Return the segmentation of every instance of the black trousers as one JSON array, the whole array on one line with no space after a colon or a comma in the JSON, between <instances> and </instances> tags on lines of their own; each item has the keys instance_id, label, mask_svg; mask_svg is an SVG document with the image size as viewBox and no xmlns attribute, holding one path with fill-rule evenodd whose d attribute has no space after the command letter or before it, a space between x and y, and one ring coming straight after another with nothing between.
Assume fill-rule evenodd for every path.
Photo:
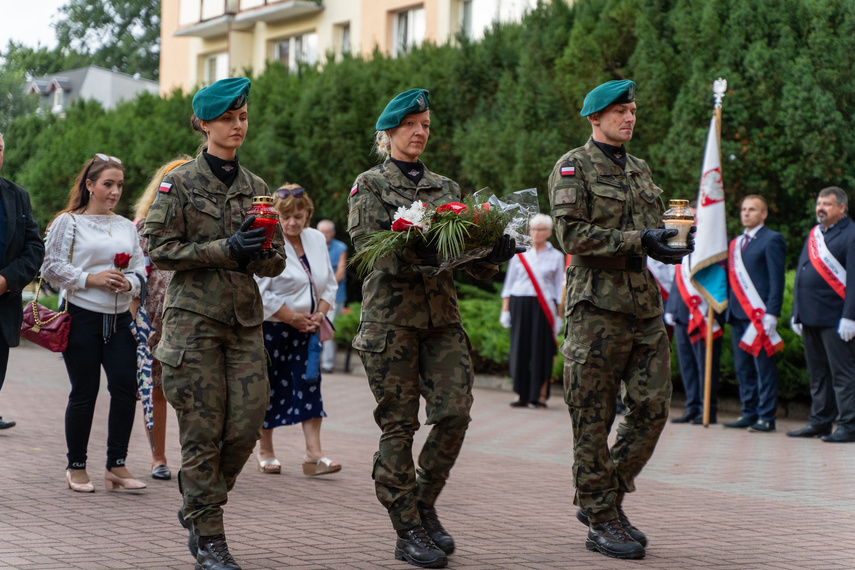
<instances>
[{"instance_id":1,"label":"black trousers","mask_svg":"<svg viewBox=\"0 0 855 570\"><path fill-rule=\"evenodd\" d=\"M69 303L69 313L72 317L67 349L63 355L71 386L65 419L68 464L67 468L80 469L86 468L88 442L100 385L101 367L106 371L110 403L108 420L107 469L124 465L133 424L136 405L136 342L129 328L131 317L128 311L116 316L116 329L106 343L103 338L104 314L87 310Z\"/></svg>"},{"instance_id":2,"label":"black trousers","mask_svg":"<svg viewBox=\"0 0 855 570\"><path fill-rule=\"evenodd\" d=\"M2 334L0 334L0 389L2 389L6 374L10 348Z\"/></svg>"},{"instance_id":3,"label":"black trousers","mask_svg":"<svg viewBox=\"0 0 855 570\"><path fill-rule=\"evenodd\" d=\"M511 318L509 369L513 382L514 391L522 402L538 402L543 382L551 376L554 357L557 351L550 326L536 297L519 297L511 296L509 303Z\"/></svg>"},{"instance_id":4,"label":"black trousers","mask_svg":"<svg viewBox=\"0 0 855 570\"><path fill-rule=\"evenodd\" d=\"M855 432L855 340L846 343L840 338L836 326L826 328L803 326L803 339L807 366L809 373L812 402L811 407L810 424L820 427L830 426L833 421L838 421L838 427L848 432Z\"/></svg>"}]
</instances>

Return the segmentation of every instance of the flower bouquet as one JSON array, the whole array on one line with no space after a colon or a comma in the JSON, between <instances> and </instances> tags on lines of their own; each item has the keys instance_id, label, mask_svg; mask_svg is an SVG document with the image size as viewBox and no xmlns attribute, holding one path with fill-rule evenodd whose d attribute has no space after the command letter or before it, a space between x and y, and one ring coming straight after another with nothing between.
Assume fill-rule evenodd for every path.
<instances>
[{"instance_id":1,"label":"flower bouquet","mask_svg":"<svg viewBox=\"0 0 855 570\"><path fill-rule=\"evenodd\" d=\"M359 252L351 258L350 264L355 267L362 278L372 270L377 259L424 241L436 247L440 264L435 268L436 272L457 267L468 262L485 257L492 249L498 239L507 234L516 240L518 245L529 246L531 241L528 232L528 223L531 217L539 212L536 189L530 189L514 192L499 200L488 187L464 198L464 202L453 202L433 208L418 200L408 207L400 207L395 214L391 229L374 232L365 239Z\"/></svg>"}]
</instances>

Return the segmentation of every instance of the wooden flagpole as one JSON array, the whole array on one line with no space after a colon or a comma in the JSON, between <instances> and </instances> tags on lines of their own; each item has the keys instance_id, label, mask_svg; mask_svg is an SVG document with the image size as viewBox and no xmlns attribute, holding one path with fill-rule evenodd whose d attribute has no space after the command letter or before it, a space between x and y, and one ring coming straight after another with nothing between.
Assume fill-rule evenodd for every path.
<instances>
[{"instance_id":1,"label":"wooden flagpole","mask_svg":"<svg viewBox=\"0 0 855 570\"><path fill-rule=\"evenodd\" d=\"M705 364L703 410L703 426L708 429L710 420L711 382L713 346L713 321L715 313L711 303L709 303L706 337ZM727 88L727 81L719 77L713 84L714 100L714 113L719 159L721 162L721 132L722 100Z\"/></svg>"}]
</instances>

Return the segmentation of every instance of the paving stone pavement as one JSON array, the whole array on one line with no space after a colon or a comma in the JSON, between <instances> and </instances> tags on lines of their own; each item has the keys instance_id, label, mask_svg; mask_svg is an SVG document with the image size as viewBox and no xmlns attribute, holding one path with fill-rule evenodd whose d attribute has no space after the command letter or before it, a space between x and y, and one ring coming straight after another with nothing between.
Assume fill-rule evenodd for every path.
<instances>
[{"instance_id":1,"label":"paving stone pavement","mask_svg":"<svg viewBox=\"0 0 855 570\"><path fill-rule=\"evenodd\" d=\"M604 569L635 567L670 569L792 568L841 569L855 566L855 446L786 438L783 432L802 423L779 420L777 433L756 434L714 426L668 425L653 458L637 480L638 492L627 496L625 507L633 522L647 533L650 543L643 561L618 561L584 549L585 528L574 519L570 422L564 403L553 396L546 410L508 408L509 392L476 388L472 422L462 453L436 508L459 547L450 558L450 568L577 568ZM103 383L89 447L90 475L97 485L95 494L74 493L66 488L63 421L68 385L62 358L32 345L12 350L8 375L0 397L0 415L19 424L0 433L0 568L24 569L193 568L184 533L174 515L180 503L176 480L162 482L149 479L150 457L139 411L127 467L149 485L144 491L105 491L99 465L105 459L107 392ZM372 419L373 401L360 369L351 374L325 374L323 388L327 414L321 433L326 454L344 464L341 473L310 479L301 473L302 437L300 427L282 427L275 432L277 454L284 466L281 476L258 473L253 456L239 479L225 509L227 534L232 553L245 569L410 568L393 558L394 532L373 491L370 468L379 432ZM169 413L167 440L169 464L176 471L180 457L174 415ZM420 447L428 427L423 425L417 442Z\"/></svg>"}]
</instances>

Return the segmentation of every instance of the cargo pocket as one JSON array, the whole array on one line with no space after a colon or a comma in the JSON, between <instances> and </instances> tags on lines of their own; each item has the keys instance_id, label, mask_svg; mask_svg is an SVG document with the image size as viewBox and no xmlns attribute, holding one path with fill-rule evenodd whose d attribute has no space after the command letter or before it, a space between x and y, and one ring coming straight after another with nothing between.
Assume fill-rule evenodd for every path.
<instances>
[{"instance_id":1,"label":"cargo pocket","mask_svg":"<svg viewBox=\"0 0 855 570\"><path fill-rule=\"evenodd\" d=\"M588 362L591 349L590 346L571 341L565 341L561 347L561 351L565 358L564 383L565 395L565 403L574 408L580 408L585 406L585 401L588 396L587 390L583 388L583 384L588 378L590 371L586 366Z\"/></svg>"},{"instance_id":2,"label":"cargo pocket","mask_svg":"<svg viewBox=\"0 0 855 570\"><path fill-rule=\"evenodd\" d=\"M372 325L361 325L352 343L353 348L360 352L381 353L385 350L387 342L388 331Z\"/></svg>"},{"instance_id":3,"label":"cargo pocket","mask_svg":"<svg viewBox=\"0 0 855 570\"><path fill-rule=\"evenodd\" d=\"M178 371L184 359L185 349L161 340L153 351L153 355L162 365L162 387L165 399L177 411L192 409L192 394L190 390L181 389L182 385L186 387L187 381Z\"/></svg>"},{"instance_id":4,"label":"cargo pocket","mask_svg":"<svg viewBox=\"0 0 855 570\"><path fill-rule=\"evenodd\" d=\"M566 359L580 364L584 364L587 362L591 347L575 342L564 342L561 347L561 351L565 358Z\"/></svg>"}]
</instances>

